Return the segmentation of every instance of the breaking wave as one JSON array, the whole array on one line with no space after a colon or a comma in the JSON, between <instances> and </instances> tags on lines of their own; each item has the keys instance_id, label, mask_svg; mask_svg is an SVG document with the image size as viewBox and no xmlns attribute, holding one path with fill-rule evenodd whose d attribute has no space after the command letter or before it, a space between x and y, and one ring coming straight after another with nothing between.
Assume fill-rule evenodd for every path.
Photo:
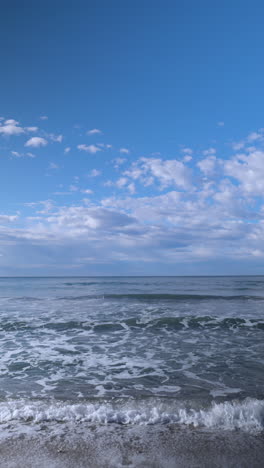
<instances>
[{"instance_id":1,"label":"breaking wave","mask_svg":"<svg viewBox=\"0 0 264 468\"><path fill-rule=\"evenodd\" d=\"M44 422L62 423L73 422L83 422L103 425L116 423L122 425L138 425L175 424L224 430L239 430L256 433L264 430L264 400L248 399L241 402L234 401L232 402L214 403L207 409L196 409L180 407L172 408L157 401L150 404L145 402L127 402L119 405L114 405L107 402L74 404L66 403L51 403L35 401L14 400L0 403L0 424L15 422L36 424Z\"/></svg>"}]
</instances>

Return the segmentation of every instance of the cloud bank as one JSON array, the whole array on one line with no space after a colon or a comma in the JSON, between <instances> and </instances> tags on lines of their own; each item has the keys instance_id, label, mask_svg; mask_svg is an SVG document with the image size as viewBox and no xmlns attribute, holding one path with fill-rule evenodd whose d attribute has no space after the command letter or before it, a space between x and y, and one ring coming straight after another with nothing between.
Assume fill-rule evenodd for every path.
<instances>
[{"instance_id":1,"label":"cloud bank","mask_svg":"<svg viewBox=\"0 0 264 468\"><path fill-rule=\"evenodd\" d=\"M17 268L27 272L26 262L30 271L62 272L66 265L70 272L90 274L113 273L139 274L162 273L176 274L189 273L227 273L232 265L236 265L234 272L261 272L264 256L264 154L262 130L257 130L244 138L242 147L238 143L230 145L229 154L222 155L219 149L208 146L199 151L189 147L179 148L177 157L131 155L127 158L114 157L106 159L101 163L93 159L95 167L84 173L75 174L66 190L53 191L55 199L34 200L18 213L0 213L0 228L1 248L0 273L13 272ZM114 155L120 153L120 149L108 144L93 145L77 142L61 150L62 157L70 158L74 147L86 153L95 154L99 151L106 154L109 149ZM9 119L4 121L0 126L2 137L10 136L25 137L26 130L17 121ZM25 140L21 145L37 148L48 145L48 139L43 136L35 136ZM47 167L60 171L52 171L53 177L60 177L62 166L54 158ZM56 198L58 194L76 198L65 203ZM24 153L12 151L13 156L17 159ZM89 132L95 135L100 132L95 129ZM51 141L62 141L60 134L58 138Z\"/></svg>"}]
</instances>

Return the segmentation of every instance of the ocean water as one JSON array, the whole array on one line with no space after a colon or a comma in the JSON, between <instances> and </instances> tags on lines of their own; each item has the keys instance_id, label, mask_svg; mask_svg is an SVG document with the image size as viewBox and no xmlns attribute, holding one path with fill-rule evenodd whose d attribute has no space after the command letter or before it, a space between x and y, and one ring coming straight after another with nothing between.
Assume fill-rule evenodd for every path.
<instances>
[{"instance_id":1,"label":"ocean water","mask_svg":"<svg viewBox=\"0 0 264 468\"><path fill-rule=\"evenodd\" d=\"M232 446L232 458L223 460L220 456L223 440L234 440L234 447L245 446L245 440L251 440L252 456L263 457L264 400L264 277L81 277L41 278L0 278L0 437L3 444L11 440L38 440L40 444L64 443L62 453L68 450L75 458L69 466L95 466L95 461L89 462L94 456L100 466L206 466L207 454L200 462L183 459L190 453L190 439L204 447L204 440L211 440L212 455L219 449L218 459L214 454L209 466L246 466ZM164 452L162 460L152 459L146 449L156 437L156 449L162 441ZM57 449L50 460L46 454L43 458L43 466L68 466L66 462L54 457ZM13 460L14 453L11 449L3 465L18 466L21 462ZM83 458L77 460L73 445L82 441ZM84 455L88 442L93 435L93 454ZM251 466L262 466L258 458L251 458ZM130 443L137 440L143 445L140 450ZM186 445L179 458L179 439L182 448ZM32 466L40 466L40 461L34 461ZM169 439L171 449L164 448Z\"/></svg>"}]
</instances>

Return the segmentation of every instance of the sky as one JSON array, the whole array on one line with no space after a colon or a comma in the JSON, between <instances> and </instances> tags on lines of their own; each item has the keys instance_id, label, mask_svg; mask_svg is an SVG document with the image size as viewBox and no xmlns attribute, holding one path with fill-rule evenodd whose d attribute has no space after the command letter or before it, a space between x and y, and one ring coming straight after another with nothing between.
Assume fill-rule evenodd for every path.
<instances>
[{"instance_id":1,"label":"sky","mask_svg":"<svg viewBox=\"0 0 264 468\"><path fill-rule=\"evenodd\" d=\"M113 275L193 275L264 274L264 92L263 27L264 5L262 1L162 0L92 0L59 1L12 0L2 3L0 21L0 276Z\"/></svg>"}]
</instances>

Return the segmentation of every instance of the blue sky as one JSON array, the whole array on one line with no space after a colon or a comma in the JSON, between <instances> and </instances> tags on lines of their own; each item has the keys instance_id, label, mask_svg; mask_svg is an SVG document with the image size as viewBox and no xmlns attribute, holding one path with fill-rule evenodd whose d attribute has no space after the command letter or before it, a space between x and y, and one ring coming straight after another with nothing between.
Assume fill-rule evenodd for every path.
<instances>
[{"instance_id":1,"label":"blue sky","mask_svg":"<svg viewBox=\"0 0 264 468\"><path fill-rule=\"evenodd\" d=\"M15 0L2 6L0 22L1 49L0 126L0 275L126 275L264 274L264 121L263 2L257 1L145 1L50 1L40 2Z\"/></svg>"}]
</instances>

